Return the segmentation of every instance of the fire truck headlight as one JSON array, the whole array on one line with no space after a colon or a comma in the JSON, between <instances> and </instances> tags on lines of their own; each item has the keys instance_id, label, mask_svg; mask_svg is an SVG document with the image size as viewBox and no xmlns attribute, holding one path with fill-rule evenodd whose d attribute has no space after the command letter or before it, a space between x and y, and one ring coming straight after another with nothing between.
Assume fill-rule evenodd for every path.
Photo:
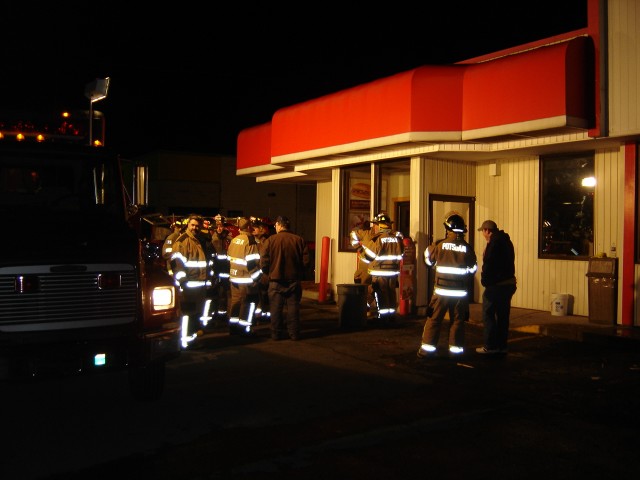
<instances>
[{"instance_id":1,"label":"fire truck headlight","mask_svg":"<svg viewBox=\"0 0 640 480\"><path fill-rule=\"evenodd\" d=\"M159 311L171 309L175 307L175 288L172 286L155 287L152 294L152 303L154 311Z\"/></svg>"}]
</instances>

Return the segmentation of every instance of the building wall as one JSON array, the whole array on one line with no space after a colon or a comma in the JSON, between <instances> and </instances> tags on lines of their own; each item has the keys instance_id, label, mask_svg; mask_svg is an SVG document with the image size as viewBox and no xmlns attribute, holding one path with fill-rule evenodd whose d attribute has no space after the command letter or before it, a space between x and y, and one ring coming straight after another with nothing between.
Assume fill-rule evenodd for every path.
<instances>
[{"instance_id":1,"label":"building wall","mask_svg":"<svg viewBox=\"0 0 640 480\"><path fill-rule=\"evenodd\" d=\"M315 271L315 280L317 284L320 280L322 255L323 237L329 237L329 251L325 254L329 256L329 261L327 283L333 286L335 285L335 270L332 265L337 250L336 245L337 232L333 232L333 225L337 224L339 218L337 209L332 201L332 181L317 182L316 195L317 215L315 216L316 242Z\"/></svg>"},{"instance_id":2,"label":"building wall","mask_svg":"<svg viewBox=\"0 0 640 480\"><path fill-rule=\"evenodd\" d=\"M424 173L412 172L411 178L424 178L411 184L412 189L419 188L419 193L412 192L411 198L427 198L430 193L476 197L476 224L491 218L512 237L516 253L516 275L518 279L518 289L511 304L515 307L549 311L554 294L570 294L570 314L589 316L588 281L588 261L538 259L539 183L539 161L537 156L524 156L479 163L424 158L412 164L412 168L421 167ZM594 205L595 210L594 253L603 252L611 256L611 246L615 245L617 251L621 251L623 238L624 166L622 151L617 148L597 149L595 159L597 184ZM316 227L320 238L325 235L333 239L338 238L339 213L339 170L335 169L332 183L318 184L317 203L323 205L332 202L333 207L331 221L318 220ZM422 261L422 254L426 245L426 227L429 223L426 200L423 206L416 205L422 218L418 218L412 236L416 244L418 287L416 306L426 304L426 269ZM355 254L337 251L337 244L332 244L329 281L335 289L337 284L353 282L353 274L356 265ZM475 230L471 231L480 269L482 266L482 253L486 244L482 234ZM476 274L476 301L480 299L483 290Z\"/></svg>"},{"instance_id":3,"label":"building wall","mask_svg":"<svg viewBox=\"0 0 640 480\"><path fill-rule=\"evenodd\" d=\"M609 0L608 5L608 78L609 100L609 135L617 135L640 134L640 98L638 90L640 83L640 3L636 0Z\"/></svg>"},{"instance_id":4,"label":"building wall","mask_svg":"<svg viewBox=\"0 0 640 480\"><path fill-rule=\"evenodd\" d=\"M589 261L538 259L539 183L539 162L537 156L504 159L499 162L500 175L495 176L489 175L490 163L477 164L477 221L490 218L511 236L516 252L516 275L518 279L518 289L513 299L512 306L540 310L549 310L554 292L572 295L572 314L587 316L589 311L588 282L586 275ZM623 233L624 169L623 156L618 148L596 150L595 164L598 183L595 190L594 207L595 211L594 226L594 254L605 253L611 256L611 246L615 244L617 252L622 246ZM485 241L480 233L476 231L476 245L481 246ZM479 254L479 266L481 266L481 248L477 247Z\"/></svg>"},{"instance_id":5,"label":"building wall","mask_svg":"<svg viewBox=\"0 0 640 480\"><path fill-rule=\"evenodd\" d=\"M250 177L241 177L236 175L236 157L228 156L195 154L186 152L156 151L139 158L150 165L150 203L160 212L168 215L174 214L200 213L204 215L219 213L226 216L236 216L235 211L247 216L267 217L273 219L279 215L288 216L292 223L292 229L309 241L313 241L315 237L315 208L316 184L275 183L261 183ZM174 207L179 207L181 211L174 211Z\"/></svg>"}]
</instances>

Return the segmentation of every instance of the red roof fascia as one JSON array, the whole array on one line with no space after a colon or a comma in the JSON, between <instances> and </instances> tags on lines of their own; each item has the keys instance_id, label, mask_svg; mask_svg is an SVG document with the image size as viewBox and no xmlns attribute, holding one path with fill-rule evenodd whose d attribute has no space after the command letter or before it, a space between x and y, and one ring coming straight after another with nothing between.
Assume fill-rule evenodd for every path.
<instances>
[{"instance_id":1,"label":"red roof fascia","mask_svg":"<svg viewBox=\"0 0 640 480\"><path fill-rule=\"evenodd\" d=\"M418 68L322 97L278 110L273 117L272 141L271 152L273 157L293 153L417 131L459 131L461 127L461 97L464 66L424 66Z\"/></svg>"},{"instance_id":2,"label":"red roof fascia","mask_svg":"<svg viewBox=\"0 0 640 480\"><path fill-rule=\"evenodd\" d=\"M511 55L491 61L470 66L465 75L464 86L463 130L470 130L563 116L574 116L583 120L587 118L588 105L592 103L587 96L587 46L591 43L587 37L579 37L570 41L536 49L521 55Z\"/></svg>"},{"instance_id":3,"label":"red roof fascia","mask_svg":"<svg viewBox=\"0 0 640 480\"><path fill-rule=\"evenodd\" d=\"M449 66L424 66L329 95L278 110L271 123L243 130L238 137L237 169L267 166L273 157L403 134L420 133L431 134L436 142L439 134L443 134L510 125L536 120L553 119L553 126L570 125L576 119L576 126L584 127L585 123L593 124L593 45L590 37L582 36L574 39L481 63Z\"/></svg>"},{"instance_id":4,"label":"red roof fascia","mask_svg":"<svg viewBox=\"0 0 640 480\"><path fill-rule=\"evenodd\" d=\"M271 143L272 127L271 123L267 123L245 129L240 132L237 139L237 159L236 164L238 170L260 166L269 165L271 161Z\"/></svg>"}]
</instances>

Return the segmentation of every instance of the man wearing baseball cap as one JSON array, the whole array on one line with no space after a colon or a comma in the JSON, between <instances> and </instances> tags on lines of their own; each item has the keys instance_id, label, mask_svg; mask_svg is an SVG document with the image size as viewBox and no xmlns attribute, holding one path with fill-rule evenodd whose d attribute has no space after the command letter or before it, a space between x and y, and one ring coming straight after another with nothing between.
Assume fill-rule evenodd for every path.
<instances>
[{"instance_id":1,"label":"man wearing baseball cap","mask_svg":"<svg viewBox=\"0 0 640 480\"><path fill-rule=\"evenodd\" d=\"M507 344L511 303L512 297L516 291L515 262L515 256L514 247L510 237L504 230L500 230L494 220L485 220L477 231L481 231L487 243L483 255L483 261L481 273L481 283L484 288L482 299L482 306L484 330L484 346L477 348L475 352L485 355L503 355L507 353Z\"/></svg>"}]
</instances>

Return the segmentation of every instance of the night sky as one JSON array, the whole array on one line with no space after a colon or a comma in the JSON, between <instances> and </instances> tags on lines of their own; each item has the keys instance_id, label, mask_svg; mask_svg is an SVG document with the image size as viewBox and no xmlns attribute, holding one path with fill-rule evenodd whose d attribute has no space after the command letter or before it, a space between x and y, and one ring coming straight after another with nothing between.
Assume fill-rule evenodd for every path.
<instances>
[{"instance_id":1,"label":"night sky","mask_svg":"<svg viewBox=\"0 0 640 480\"><path fill-rule=\"evenodd\" d=\"M448 64L586 26L586 0L538 0L527 2L504 2L424 2L417 8L414 2L390 2L385 5L343 2L332 7L332 2L302 3L284 8L273 2L236 2L236 7L224 7L214 3L179 2L164 10L160 3L150 2L148 11L134 1L129 8L110 8L108 2L66 2L64 7L46 4L27 9L17 2L4 4L0 17L2 49L0 72L0 109L55 111L89 108L83 87L92 80L109 76L111 80L108 98L93 105L105 114L107 124L106 143L128 157L159 149L183 150L215 154L235 154L237 135L242 129L268 122L277 109L427 64Z\"/></svg>"}]
</instances>

